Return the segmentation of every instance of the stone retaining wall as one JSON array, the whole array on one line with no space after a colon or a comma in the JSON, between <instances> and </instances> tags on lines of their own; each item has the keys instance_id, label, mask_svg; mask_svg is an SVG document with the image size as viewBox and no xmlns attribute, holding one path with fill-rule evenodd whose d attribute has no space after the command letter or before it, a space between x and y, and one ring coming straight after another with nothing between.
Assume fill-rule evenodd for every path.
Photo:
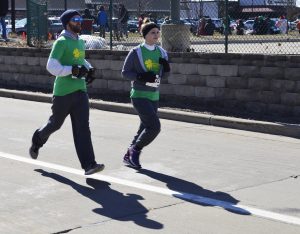
<instances>
[{"instance_id":1,"label":"stone retaining wall","mask_svg":"<svg viewBox=\"0 0 300 234\"><path fill-rule=\"evenodd\" d=\"M239 54L211 54L189 53L169 53L172 71L169 77L161 83L161 96L166 98L192 100L200 105L215 105L225 108L234 108L246 110L253 113L294 117L300 117L300 56L245 55ZM24 48L0 48L0 86L5 87L23 87L51 89L54 79L46 70L46 63L50 51L46 49ZM89 93L124 93L130 91L130 83L121 77L120 72L125 58L128 52L124 51L92 51L87 51L87 58L96 69L97 79L89 89Z\"/></svg>"}]
</instances>

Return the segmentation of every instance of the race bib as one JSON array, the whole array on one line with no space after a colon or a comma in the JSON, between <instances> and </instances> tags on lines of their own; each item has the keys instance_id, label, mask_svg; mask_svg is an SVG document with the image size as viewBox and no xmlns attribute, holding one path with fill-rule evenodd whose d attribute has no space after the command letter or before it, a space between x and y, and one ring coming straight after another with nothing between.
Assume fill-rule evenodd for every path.
<instances>
[{"instance_id":1,"label":"race bib","mask_svg":"<svg viewBox=\"0 0 300 234\"><path fill-rule=\"evenodd\" d=\"M156 78L154 83L146 82L145 86L146 85L151 87L158 88L159 87L161 78L160 79L159 75L156 75Z\"/></svg>"}]
</instances>

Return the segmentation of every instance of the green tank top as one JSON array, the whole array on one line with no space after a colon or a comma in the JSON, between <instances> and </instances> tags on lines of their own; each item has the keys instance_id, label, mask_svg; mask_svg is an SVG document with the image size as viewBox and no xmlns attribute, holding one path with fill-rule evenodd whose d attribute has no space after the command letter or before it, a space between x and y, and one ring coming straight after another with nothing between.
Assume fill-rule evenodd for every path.
<instances>
[{"instance_id":1,"label":"green tank top","mask_svg":"<svg viewBox=\"0 0 300 234\"><path fill-rule=\"evenodd\" d=\"M159 49L160 48L157 48L153 51L148 50L148 49L143 46L141 46L141 50L143 59L144 65L147 70L148 71L152 71L156 74L159 74L160 69L159 58L162 57L161 52ZM130 95L131 98L146 98L152 101L158 101L159 99L159 91L145 91L132 89Z\"/></svg>"}]
</instances>

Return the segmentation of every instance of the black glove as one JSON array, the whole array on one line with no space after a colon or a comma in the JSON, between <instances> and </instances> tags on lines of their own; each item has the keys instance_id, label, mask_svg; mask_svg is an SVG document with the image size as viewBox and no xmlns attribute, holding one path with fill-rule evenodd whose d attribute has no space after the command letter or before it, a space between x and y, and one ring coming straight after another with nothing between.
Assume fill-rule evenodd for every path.
<instances>
[{"instance_id":1,"label":"black glove","mask_svg":"<svg viewBox=\"0 0 300 234\"><path fill-rule=\"evenodd\" d=\"M154 83L156 79L156 74L155 76L154 72L150 71L151 72L146 72L138 74L137 79L138 80L144 82Z\"/></svg>"},{"instance_id":2,"label":"black glove","mask_svg":"<svg viewBox=\"0 0 300 234\"><path fill-rule=\"evenodd\" d=\"M163 71L166 72L170 72L170 67L169 62L165 59L160 57L159 60L159 64L161 64L163 68Z\"/></svg>"},{"instance_id":3,"label":"black glove","mask_svg":"<svg viewBox=\"0 0 300 234\"><path fill-rule=\"evenodd\" d=\"M86 83L87 85L91 83L95 80L95 68L90 68L86 77Z\"/></svg>"},{"instance_id":4,"label":"black glove","mask_svg":"<svg viewBox=\"0 0 300 234\"><path fill-rule=\"evenodd\" d=\"M88 69L84 66L77 65L73 65L72 68L72 76L77 78L80 79L83 77L85 77L88 73Z\"/></svg>"}]
</instances>

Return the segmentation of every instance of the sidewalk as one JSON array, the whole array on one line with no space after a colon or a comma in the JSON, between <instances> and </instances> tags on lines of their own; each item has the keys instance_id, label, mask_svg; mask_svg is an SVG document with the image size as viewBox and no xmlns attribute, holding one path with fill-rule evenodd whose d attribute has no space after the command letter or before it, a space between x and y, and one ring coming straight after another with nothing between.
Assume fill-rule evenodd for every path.
<instances>
[{"instance_id":1,"label":"sidewalk","mask_svg":"<svg viewBox=\"0 0 300 234\"><path fill-rule=\"evenodd\" d=\"M230 117L211 115L196 113L191 113L182 111L172 110L159 109L159 116L164 119L200 124L243 130L250 131L258 132L276 135L280 135L289 137L300 138L300 125L293 124L275 123L242 119ZM30 92L26 91L10 90L4 89L0 89L0 96L2 97L19 99L33 101L51 103L52 95L48 94ZM131 105L132 104L124 104L109 102L100 101L91 99L90 104L92 108L107 111L123 113L130 114L135 114L135 112Z\"/></svg>"}]
</instances>

